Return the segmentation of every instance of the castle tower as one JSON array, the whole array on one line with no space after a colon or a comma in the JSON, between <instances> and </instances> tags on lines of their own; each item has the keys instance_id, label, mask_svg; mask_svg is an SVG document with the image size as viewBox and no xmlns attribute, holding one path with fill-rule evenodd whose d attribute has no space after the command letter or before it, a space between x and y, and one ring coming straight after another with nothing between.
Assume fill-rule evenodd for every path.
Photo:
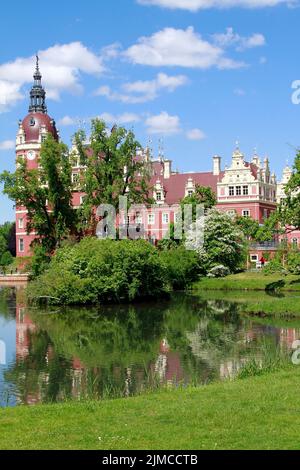
<instances>
[{"instance_id":1,"label":"castle tower","mask_svg":"<svg viewBox=\"0 0 300 470\"><path fill-rule=\"evenodd\" d=\"M39 164L39 158L42 144L50 132L56 140L60 139L55 125L55 121L47 114L46 97L46 93L42 85L42 76L39 67L39 59L37 55L36 60L36 67L33 78L34 82L30 92L29 114L21 121L19 121L19 126L16 141L16 160L25 159L28 169L37 169ZM27 234L27 211L25 207L16 206L16 229L17 257L23 257L30 256L30 246L35 238L35 233Z\"/></svg>"}]
</instances>

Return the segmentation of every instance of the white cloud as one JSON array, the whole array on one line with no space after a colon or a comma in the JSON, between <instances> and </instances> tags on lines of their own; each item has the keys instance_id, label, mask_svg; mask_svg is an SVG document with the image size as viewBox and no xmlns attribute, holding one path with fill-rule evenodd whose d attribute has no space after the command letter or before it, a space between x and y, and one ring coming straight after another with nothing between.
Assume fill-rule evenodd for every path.
<instances>
[{"instance_id":1,"label":"white cloud","mask_svg":"<svg viewBox=\"0 0 300 470\"><path fill-rule=\"evenodd\" d=\"M164 90L171 92L175 91L179 87L185 85L188 81L187 77L183 75L173 76L169 76L163 73L159 73L156 78L157 79L146 81L138 81L124 84L122 88L125 93L113 92L109 86L102 86L94 93L99 96L104 96L113 101L120 101L126 104L137 104L151 101L158 97L159 91Z\"/></svg>"},{"instance_id":2,"label":"white cloud","mask_svg":"<svg viewBox=\"0 0 300 470\"><path fill-rule=\"evenodd\" d=\"M145 123L147 128L147 132L150 134L154 134L169 135L177 134L181 132L180 121L179 116L170 116L167 112L163 112L158 115L151 116L147 118Z\"/></svg>"},{"instance_id":3,"label":"white cloud","mask_svg":"<svg viewBox=\"0 0 300 470\"><path fill-rule=\"evenodd\" d=\"M187 130L186 136L189 140L200 141L200 140L204 140L206 137L205 133L200 129L195 128L197 129L192 129L188 131Z\"/></svg>"},{"instance_id":4,"label":"white cloud","mask_svg":"<svg viewBox=\"0 0 300 470\"><path fill-rule=\"evenodd\" d=\"M0 142L0 151L2 151L11 150L15 148L15 141L9 140L5 140L7 141Z\"/></svg>"},{"instance_id":5,"label":"white cloud","mask_svg":"<svg viewBox=\"0 0 300 470\"><path fill-rule=\"evenodd\" d=\"M21 85L17 83L12 83L8 81L0 79L0 113L6 112L7 111L19 101L23 99L23 96L21 92Z\"/></svg>"},{"instance_id":6,"label":"white cloud","mask_svg":"<svg viewBox=\"0 0 300 470\"><path fill-rule=\"evenodd\" d=\"M47 90L47 97L53 99L59 99L61 91L67 91L73 93L77 93L83 90L80 80L80 74L83 73L91 75L100 75L104 70L103 62L101 57L96 55L92 52L80 42L74 42L68 44L56 45L45 50L39 51L40 61L40 65L43 76L44 84ZM32 83L35 60L34 56L26 58L17 58L15 61L6 63L0 65L0 112L6 111L23 98L22 89L23 85Z\"/></svg>"},{"instance_id":7,"label":"white cloud","mask_svg":"<svg viewBox=\"0 0 300 470\"><path fill-rule=\"evenodd\" d=\"M98 117L107 123L112 124L128 124L138 122L140 121L140 117L136 114L132 113L125 113L118 115L114 115L110 113L104 112L106 113L103 113L99 116Z\"/></svg>"},{"instance_id":8,"label":"white cloud","mask_svg":"<svg viewBox=\"0 0 300 470\"><path fill-rule=\"evenodd\" d=\"M201 9L218 8L229 8L233 7L252 8L256 8L273 7L285 4L289 6L293 6L298 4L298 0L137 0L138 3L142 5L153 5L173 9L181 9L190 11L195 12Z\"/></svg>"},{"instance_id":9,"label":"white cloud","mask_svg":"<svg viewBox=\"0 0 300 470\"><path fill-rule=\"evenodd\" d=\"M235 33L232 27L226 28L226 33L221 33L213 35L213 39L216 45L223 48L235 46L236 50L241 51L252 48L264 46L266 43L265 37L259 33L252 34L251 36L247 37L240 36L239 34Z\"/></svg>"},{"instance_id":10,"label":"white cloud","mask_svg":"<svg viewBox=\"0 0 300 470\"><path fill-rule=\"evenodd\" d=\"M204 69L208 69L215 66L221 68L237 68L246 65L235 61L224 56L224 50L216 44L212 44L202 38L201 35L194 31L194 27L190 27L185 30L170 28L166 28L156 33L149 37L141 37L136 44L123 53L126 58L133 63L142 65L157 66L177 66Z\"/></svg>"},{"instance_id":11,"label":"white cloud","mask_svg":"<svg viewBox=\"0 0 300 470\"><path fill-rule=\"evenodd\" d=\"M78 124L78 120L75 118L71 117L67 115L68 116L65 116L58 121L58 125L61 126L67 127L68 126L73 126L77 124Z\"/></svg>"}]
</instances>

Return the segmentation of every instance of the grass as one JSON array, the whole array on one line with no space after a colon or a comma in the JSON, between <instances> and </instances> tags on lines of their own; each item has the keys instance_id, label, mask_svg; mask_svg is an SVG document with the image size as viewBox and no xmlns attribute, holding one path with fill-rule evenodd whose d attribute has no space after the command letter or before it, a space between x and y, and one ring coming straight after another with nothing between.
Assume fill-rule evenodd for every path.
<instances>
[{"instance_id":1,"label":"grass","mask_svg":"<svg viewBox=\"0 0 300 470\"><path fill-rule=\"evenodd\" d=\"M300 277L295 275L289 275L285 276L280 274L266 275L262 272L246 272L228 276L224 278L203 278L194 285L195 289L200 290L245 290L264 291L268 285L284 279L285 285L282 290L283 291L300 292Z\"/></svg>"},{"instance_id":2,"label":"grass","mask_svg":"<svg viewBox=\"0 0 300 470\"><path fill-rule=\"evenodd\" d=\"M133 398L99 402L47 405L0 410L0 449L50 449L137 450L169 450L175 448L179 450L224 449L300 449L299 433L300 419L300 397L298 392L300 376L300 368L294 367L279 372L232 382L217 383L198 389L182 389L175 391L165 391Z\"/></svg>"}]
</instances>

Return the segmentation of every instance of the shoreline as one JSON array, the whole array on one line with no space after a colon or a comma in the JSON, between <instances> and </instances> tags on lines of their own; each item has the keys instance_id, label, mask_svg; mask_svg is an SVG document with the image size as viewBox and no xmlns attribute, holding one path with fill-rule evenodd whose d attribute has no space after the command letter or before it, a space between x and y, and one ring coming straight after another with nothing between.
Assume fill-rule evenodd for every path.
<instances>
[{"instance_id":1,"label":"shoreline","mask_svg":"<svg viewBox=\"0 0 300 470\"><path fill-rule=\"evenodd\" d=\"M81 450L132 450L136 449L149 450L165 450L173 448L175 441L177 450L242 449L300 449L300 444L296 430L300 426L300 416L298 412L300 401L296 392L300 377L300 368L295 366L275 372L266 373L257 377L214 383L202 387L149 393L135 397L103 401L71 402L60 404L28 406L0 410L0 425L2 430L0 444L1 449L6 450L22 449L33 450ZM224 422L228 423L224 429Z\"/></svg>"}]
</instances>

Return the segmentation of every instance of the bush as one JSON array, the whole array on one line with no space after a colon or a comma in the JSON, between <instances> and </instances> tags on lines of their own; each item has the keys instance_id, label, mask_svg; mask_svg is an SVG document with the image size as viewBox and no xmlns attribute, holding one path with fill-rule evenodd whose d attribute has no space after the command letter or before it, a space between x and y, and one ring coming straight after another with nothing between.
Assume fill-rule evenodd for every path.
<instances>
[{"instance_id":1,"label":"bush","mask_svg":"<svg viewBox=\"0 0 300 470\"><path fill-rule=\"evenodd\" d=\"M228 276L230 273L230 269L222 265L219 265L214 267L209 271L207 277L214 278L222 278Z\"/></svg>"},{"instance_id":2,"label":"bush","mask_svg":"<svg viewBox=\"0 0 300 470\"><path fill-rule=\"evenodd\" d=\"M288 255L287 260L287 264L289 272L296 275L300 274L300 252L296 251L291 251Z\"/></svg>"},{"instance_id":3,"label":"bush","mask_svg":"<svg viewBox=\"0 0 300 470\"><path fill-rule=\"evenodd\" d=\"M169 286L166 266L160 258L157 250L147 242L142 240L136 241L124 240L120 241L106 240L100 240L93 238L86 238L81 242L73 246L67 246L60 249L52 259L47 271L29 284L28 295L30 301L40 302L46 298L50 304L57 304L70 305L126 302L146 298L165 296L169 291Z\"/></svg>"},{"instance_id":4,"label":"bush","mask_svg":"<svg viewBox=\"0 0 300 470\"><path fill-rule=\"evenodd\" d=\"M3 266L7 267L7 266L11 265L14 259L10 252L8 251L7 251L3 253L0 260L0 265Z\"/></svg>"},{"instance_id":5,"label":"bush","mask_svg":"<svg viewBox=\"0 0 300 470\"><path fill-rule=\"evenodd\" d=\"M263 270L264 274L275 274L277 273L284 274L286 271L283 266L281 262L277 259L272 259L264 268Z\"/></svg>"},{"instance_id":6,"label":"bush","mask_svg":"<svg viewBox=\"0 0 300 470\"><path fill-rule=\"evenodd\" d=\"M160 252L160 257L167 269L169 283L173 288L175 290L183 290L190 286L194 281L198 280L199 272L199 259L197 253L193 251L188 251L183 246Z\"/></svg>"}]
</instances>

